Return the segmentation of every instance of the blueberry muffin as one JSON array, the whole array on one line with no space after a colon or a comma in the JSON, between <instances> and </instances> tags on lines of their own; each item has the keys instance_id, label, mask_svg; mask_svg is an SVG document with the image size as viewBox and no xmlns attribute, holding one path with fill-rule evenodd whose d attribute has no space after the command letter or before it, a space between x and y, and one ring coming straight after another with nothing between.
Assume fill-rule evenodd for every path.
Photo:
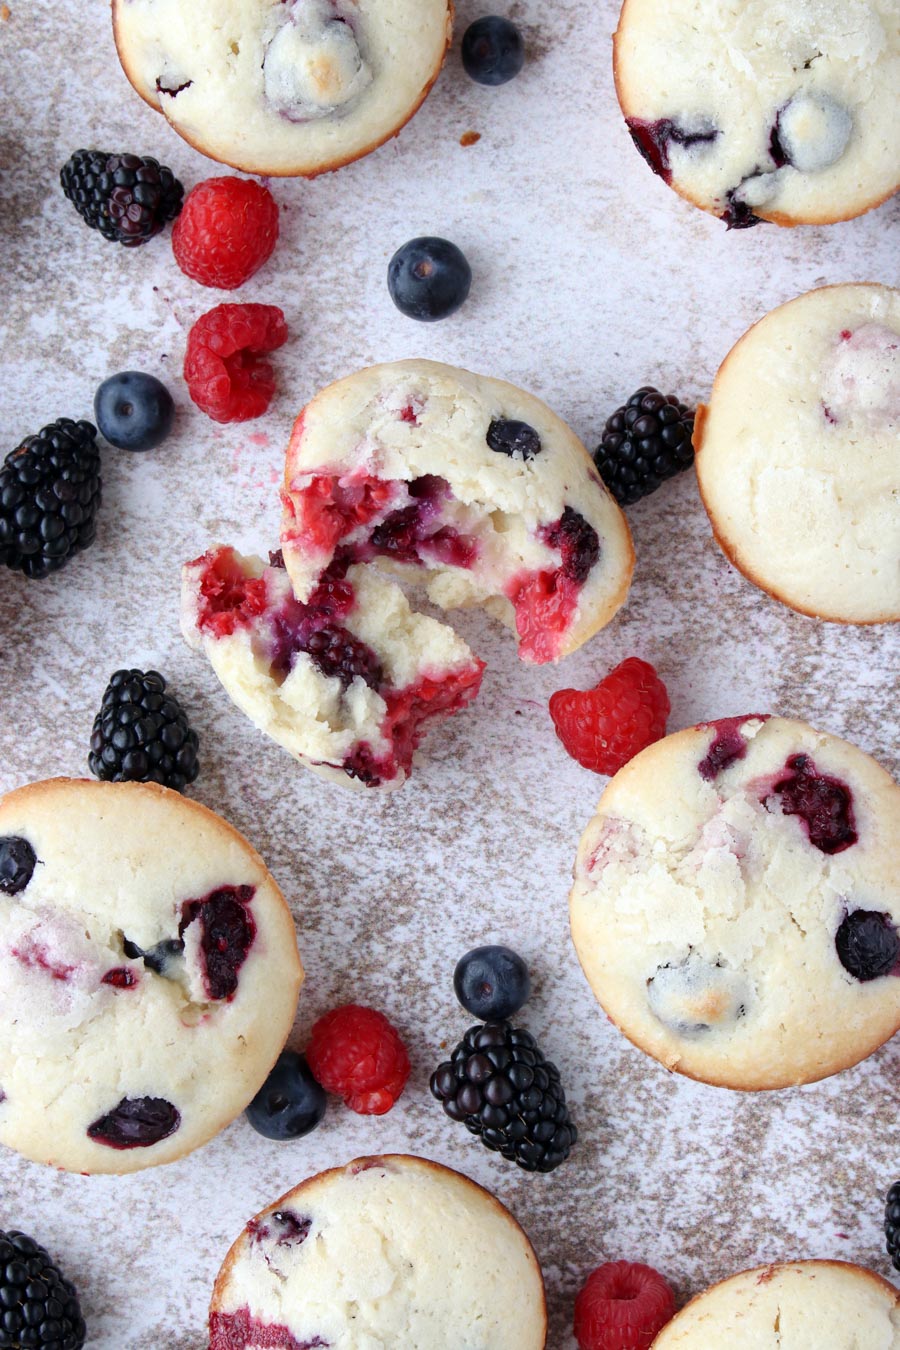
<instances>
[{"instance_id":1,"label":"blueberry muffin","mask_svg":"<svg viewBox=\"0 0 900 1350\"><path fill-rule=\"evenodd\" d=\"M698 484L717 539L730 560L754 583L799 612L843 623L877 623L900 618L900 291L876 284L844 284L813 291L777 308L757 323L734 347L719 370L708 405L698 409L694 433Z\"/></svg>"},{"instance_id":2,"label":"blueberry muffin","mask_svg":"<svg viewBox=\"0 0 900 1350\"><path fill-rule=\"evenodd\" d=\"M451 35L452 0L190 0L112 0L116 50L129 81L150 106L163 113L176 132L208 157L254 174L311 177L361 157L398 132L419 107L440 71Z\"/></svg>"},{"instance_id":3,"label":"blueberry muffin","mask_svg":"<svg viewBox=\"0 0 900 1350\"><path fill-rule=\"evenodd\" d=\"M863 1350L900 1350L900 1296L892 1285L868 1269L840 1261L810 1260L770 1265L742 1272L706 1290L690 1302L654 1339L651 1350L708 1350L714 1346L737 1350Z\"/></svg>"},{"instance_id":4,"label":"blueberry muffin","mask_svg":"<svg viewBox=\"0 0 900 1350\"><path fill-rule=\"evenodd\" d=\"M682 196L737 228L767 220L783 225L830 222L854 217L885 201L900 185L900 160L896 132L900 109L900 31L895 0L666 0L625 0L614 40L614 68L618 97L633 141L652 169Z\"/></svg>"},{"instance_id":5,"label":"blueberry muffin","mask_svg":"<svg viewBox=\"0 0 900 1350\"><path fill-rule=\"evenodd\" d=\"M0 1141L34 1160L72 1171L125 1173L177 1159L204 1143L241 1112L265 1080L292 1026L302 974L291 915L278 887L255 851L229 824L199 804L159 785L58 779L22 787L0 800Z\"/></svg>"},{"instance_id":6,"label":"blueberry muffin","mask_svg":"<svg viewBox=\"0 0 900 1350\"><path fill-rule=\"evenodd\" d=\"M418 1157L394 1155L363 1158L308 1179L252 1219L227 1255L215 1285L210 1310L210 1350L228 1350L237 1345L329 1346L331 1350L358 1350L364 1346L391 1346L398 1350L541 1350L546 1341L546 1313L541 1271L530 1242L511 1214L489 1193L455 1171Z\"/></svg>"},{"instance_id":7,"label":"blueberry muffin","mask_svg":"<svg viewBox=\"0 0 900 1350\"><path fill-rule=\"evenodd\" d=\"M579 958L596 997L615 1024L635 1043L667 1067L712 1084L739 1089L769 1089L814 1081L859 1062L900 1028L900 789L883 769L853 745L794 720L748 716L700 726L671 735L640 753L611 780L580 843L570 901L571 930Z\"/></svg>"}]
</instances>

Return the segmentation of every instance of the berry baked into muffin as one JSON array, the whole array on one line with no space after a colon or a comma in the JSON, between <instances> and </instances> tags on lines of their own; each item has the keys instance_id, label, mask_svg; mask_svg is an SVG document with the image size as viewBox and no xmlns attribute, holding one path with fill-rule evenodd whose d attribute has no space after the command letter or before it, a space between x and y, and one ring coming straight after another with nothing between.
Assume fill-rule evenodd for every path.
<instances>
[{"instance_id":1,"label":"berry baked into muffin","mask_svg":"<svg viewBox=\"0 0 900 1350\"><path fill-rule=\"evenodd\" d=\"M357 1350L363 1346L391 1346L401 1350L542 1350L546 1336L546 1313L541 1271L529 1240L510 1213L491 1194L453 1170L414 1156L365 1157L308 1179L252 1219L225 1258L210 1302L210 1350L230 1350L237 1346L329 1347L333 1350Z\"/></svg>"},{"instance_id":2,"label":"berry baked into muffin","mask_svg":"<svg viewBox=\"0 0 900 1350\"><path fill-rule=\"evenodd\" d=\"M777 308L752 327L732 350L718 371L708 407L698 408L694 438L699 488L717 539L727 556L751 581L796 610L825 619L857 624L900 620L900 291L876 284L842 284L813 291Z\"/></svg>"},{"instance_id":3,"label":"berry baked into muffin","mask_svg":"<svg viewBox=\"0 0 900 1350\"><path fill-rule=\"evenodd\" d=\"M370 152L399 131L419 107L440 71L451 35L452 7L450 0L190 0L112 0L114 34L119 58L130 83L149 105L162 113L181 136L208 157L254 174L309 177L337 168Z\"/></svg>"},{"instance_id":4,"label":"berry baked into muffin","mask_svg":"<svg viewBox=\"0 0 900 1350\"><path fill-rule=\"evenodd\" d=\"M633 141L652 169L682 196L737 228L767 220L783 225L832 222L857 216L884 201L900 186L900 166L896 130L900 109L900 34L895 0L666 0L625 0L614 41L616 91Z\"/></svg>"},{"instance_id":5,"label":"berry baked into muffin","mask_svg":"<svg viewBox=\"0 0 900 1350\"><path fill-rule=\"evenodd\" d=\"M183 628L189 642L205 650L228 693L253 721L309 767L347 785L397 786L403 782L426 724L466 706L478 693L483 665L448 625L415 612L394 578L426 582L428 598L445 609L479 604L517 631L519 656L531 663L554 661L577 648L612 617L626 597L634 555L626 522L575 434L538 399L506 383L417 359L367 369L327 387L308 404L295 423L286 458L282 547L268 566L220 547L184 569Z\"/></svg>"},{"instance_id":6,"label":"berry baked into muffin","mask_svg":"<svg viewBox=\"0 0 900 1350\"><path fill-rule=\"evenodd\" d=\"M813 1260L774 1264L742 1272L698 1294L652 1341L652 1350L710 1350L714 1346L732 1350L874 1350L900 1350L900 1296L894 1287L871 1270L840 1261Z\"/></svg>"},{"instance_id":7,"label":"berry baked into muffin","mask_svg":"<svg viewBox=\"0 0 900 1350\"><path fill-rule=\"evenodd\" d=\"M814 1081L859 1062L900 1028L900 885L900 789L877 763L853 745L794 720L750 716L701 725L672 735L643 751L611 780L579 847L569 911L575 948L593 991L612 1021L636 1044L667 1067L709 1083L739 1089L768 1089Z\"/></svg>"},{"instance_id":8,"label":"berry baked into muffin","mask_svg":"<svg viewBox=\"0 0 900 1350\"><path fill-rule=\"evenodd\" d=\"M157 785L58 779L22 787L0 800L0 1141L34 1160L81 1173L125 1173L176 1159L204 1143L242 1111L265 1080L291 1028L302 975L293 922L284 898L259 856L233 828L205 807Z\"/></svg>"}]
</instances>

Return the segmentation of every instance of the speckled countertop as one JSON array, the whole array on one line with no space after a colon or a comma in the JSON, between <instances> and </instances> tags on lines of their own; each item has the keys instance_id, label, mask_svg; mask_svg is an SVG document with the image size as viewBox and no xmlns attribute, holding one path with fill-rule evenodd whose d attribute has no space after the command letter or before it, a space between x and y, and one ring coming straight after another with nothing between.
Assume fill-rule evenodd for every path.
<instances>
[{"instance_id":1,"label":"speckled countertop","mask_svg":"<svg viewBox=\"0 0 900 1350\"><path fill-rule=\"evenodd\" d=\"M310 1173L362 1153L409 1149L462 1169L506 1201L533 1238L549 1284L552 1350L569 1350L572 1298L587 1270L605 1258L645 1259L668 1274L681 1297L740 1268L777 1257L846 1257L888 1273L880 1232L882 1192L900 1171L895 1124L900 1106L900 1041L826 1083L775 1094L741 1095L672 1077L621 1038L596 1008L569 943L565 902L575 847L603 783L568 759L555 739L545 705L555 687L588 684L630 652L655 662L672 692L671 728L752 709L794 714L853 740L898 772L898 632L834 627L793 615L742 581L715 547L690 473L630 511L639 562L631 598L618 619L559 670L520 667L509 637L484 616L464 614L459 627L489 664L482 697L473 708L430 735L418 775L396 796L353 795L315 779L254 731L178 635L178 566L217 539L261 553L277 541L279 467L293 415L324 382L373 361L420 355L498 375L536 391L594 445L606 415L641 382L656 382L690 400L706 395L719 362L751 322L782 301L824 282L896 279L899 199L856 221L825 228L732 232L681 202L650 174L630 145L613 97L609 41L617 4L514 0L507 12L526 29L530 62L518 80L493 92L466 79L455 47L432 95L401 137L361 162L315 182L275 182L283 233L273 261L234 298L281 304L292 336L276 357L281 392L260 422L217 428L189 404L179 374L187 326L220 298L178 272L166 236L135 252L111 246L82 226L56 185L59 166L80 145L155 154L189 186L216 171L134 95L118 67L104 0L12 0L0 10L4 377L0 384L4 451L56 416L90 417L94 387L116 369L147 369L170 383L178 405L177 431L161 450L141 457L106 449L98 543L49 581L0 576L0 789L50 775L85 772L91 722L109 672L121 665L157 665L185 703L201 736L203 768L193 794L229 818L263 853L293 906L307 975L295 1034L298 1044L321 1011L350 999L383 1008L403 1031L414 1059L410 1088L390 1116L366 1120L334 1104L320 1130L291 1146L266 1142L240 1119L204 1149L176 1164L123 1179L60 1175L5 1152L0 1159L0 1224L31 1230L55 1252L80 1288L95 1350L201 1350L210 1286L227 1247L253 1212ZM452 964L470 945L500 939L532 962L535 990L526 1021L561 1067L582 1138L570 1162L549 1177L529 1177L480 1148L428 1098L427 1077L441 1050L468 1025L451 992ZM383 281L389 255L417 233L443 233L463 247L475 272L470 302L441 325L419 326L392 309ZM481 10L461 0L457 33Z\"/></svg>"}]
</instances>

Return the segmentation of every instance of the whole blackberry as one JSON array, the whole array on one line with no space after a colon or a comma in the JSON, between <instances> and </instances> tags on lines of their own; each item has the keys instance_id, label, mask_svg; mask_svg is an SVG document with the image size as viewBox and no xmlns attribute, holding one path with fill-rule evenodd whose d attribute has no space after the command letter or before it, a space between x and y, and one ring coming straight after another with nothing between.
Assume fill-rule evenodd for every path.
<instances>
[{"instance_id":1,"label":"whole blackberry","mask_svg":"<svg viewBox=\"0 0 900 1350\"><path fill-rule=\"evenodd\" d=\"M85 1342L86 1330L74 1286L66 1280L45 1249L28 1236L18 1231L0 1231L0 1346L18 1350L28 1347L37 1350L81 1350Z\"/></svg>"},{"instance_id":2,"label":"whole blackberry","mask_svg":"<svg viewBox=\"0 0 900 1350\"><path fill-rule=\"evenodd\" d=\"M92 773L101 780L155 782L180 791L195 780L199 771L197 733L190 728L187 717L178 701L166 692L166 680L157 671L122 670L113 674L104 693L100 709L94 721L88 762Z\"/></svg>"},{"instance_id":3,"label":"whole blackberry","mask_svg":"<svg viewBox=\"0 0 900 1350\"><path fill-rule=\"evenodd\" d=\"M567 1159L578 1134L570 1119L558 1068L546 1060L529 1032L515 1029L508 1022L489 1022L472 1026L453 1052L450 1060L440 1064L431 1077L430 1089L450 1118L461 1122L489 1148L528 1171L549 1173Z\"/></svg>"},{"instance_id":4,"label":"whole blackberry","mask_svg":"<svg viewBox=\"0 0 900 1350\"><path fill-rule=\"evenodd\" d=\"M692 440L694 413L672 395L664 395L651 386L644 386L633 394L626 403L615 411L606 422L601 442L594 454L594 462L606 485L620 505L630 505L656 490L665 480L690 467L694 459Z\"/></svg>"},{"instance_id":5,"label":"whole blackberry","mask_svg":"<svg viewBox=\"0 0 900 1350\"><path fill-rule=\"evenodd\" d=\"M95 516L101 500L100 455L95 442L96 430L89 422L60 418L26 439L6 457L0 473L0 562L37 580L62 567L72 555L88 547L95 539Z\"/></svg>"},{"instance_id":6,"label":"whole blackberry","mask_svg":"<svg viewBox=\"0 0 900 1350\"><path fill-rule=\"evenodd\" d=\"M94 150L79 150L66 162L59 175L64 193L88 225L100 231L104 237L128 247L138 246L156 234L181 211L184 189L171 170L153 158Z\"/></svg>"},{"instance_id":7,"label":"whole blackberry","mask_svg":"<svg viewBox=\"0 0 900 1350\"><path fill-rule=\"evenodd\" d=\"M887 1194L884 1216L884 1228L887 1251L895 1269L900 1270L900 1180L891 1186Z\"/></svg>"}]
</instances>

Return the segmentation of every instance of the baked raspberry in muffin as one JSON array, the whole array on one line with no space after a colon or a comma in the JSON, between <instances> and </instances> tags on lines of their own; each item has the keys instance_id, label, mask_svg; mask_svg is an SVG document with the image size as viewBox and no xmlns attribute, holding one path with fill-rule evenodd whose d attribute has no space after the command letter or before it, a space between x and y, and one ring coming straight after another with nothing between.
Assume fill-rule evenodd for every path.
<instances>
[{"instance_id":1,"label":"baked raspberry in muffin","mask_svg":"<svg viewBox=\"0 0 900 1350\"><path fill-rule=\"evenodd\" d=\"M306 1180L254 1217L228 1253L216 1282L210 1308L210 1350L276 1346L292 1350L358 1350L362 1345L402 1347L418 1350L542 1350L547 1333L542 1274L529 1240L514 1218L491 1194L453 1170L414 1156L364 1157Z\"/></svg>"},{"instance_id":2,"label":"baked raspberry in muffin","mask_svg":"<svg viewBox=\"0 0 900 1350\"><path fill-rule=\"evenodd\" d=\"M774 1264L745 1271L714 1285L696 1297L661 1330L652 1344L652 1350L707 1350L720 1346L735 1350L846 1350L895 1350L900 1342L900 1296L890 1283L863 1267L840 1261L810 1260Z\"/></svg>"},{"instance_id":3,"label":"baked raspberry in muffin","mask_svg":"<svg viewBox=\"0 0 900 1350\"><path fill-rule=\"evenodd\" d=\"M243 558L230 548L217 548L185 566L183 573L182 627L189 644L206 653L228 694L255 725L319 775L355 787L400 787L410 771L413 754L429 723L462 709L477 695L484 666L449 627L414 612L399 587L363 565L334 562L318 576L316 586L303 603L297 599L280 558L267 567L257 558Z\"/></svg>"},{"instance_id":4,"label":"baked raspberry in muffin","mask_svg":"<svg viewBox=\"0 0 900 1350\"><path fill-rule=\"evenodd\" d=\"M451 0L190 0L112 0L116 50L129 81L149 105L164 114L176 132L208 157L255 174L310 177L360 158L400 130L422 102L441 69L450 38L452 14Z\"/></svg>"},{"instance_id":5,"label":"baked raspberry in muffin","mask_svg":"<svg viewBox=\"0 0 900 1350\"><path fill-rule=\"evenodd\" d=\"M896 129L900 108L900 33L894 0L666 0L625 0L614 41L616 91L633 141L652 169L682 196L739 229L766 219L782 225L831 222L855 217L884 201L900 184Z\"/></svg>"},{"instance_id":6,"label":"baked raspberry in muffin","mask_svg":"<svg viewBox=\"0 0 900 1350\"><path fill-rule=\"evenodd\" d=\"M717 374L708 407L698 408L695 430L697 481L717 539L730 560L752 581L792 608L825 619L858 624L900 620L900 291L876 284L843 284L806 293L766 315L734 346Z\"/></svg>"},{"instance_id":7,"label":"baked raspberry in muffin","mask_svg":"<svg viewBox=\"0 0 900 1350\"><path fill-rule=\"evenodd\" d=\"M0 800L0 1141L36 1161L73 1171L125 1173L177 1159L204 1143L242 1111L264 1082L292 1026L302 974L291 915L278 887L255 851L229 824L199 804L156 784L57 779L20 788Z\"/></svg>"},{"instance_id":8,"label":"baked raspberry in muffin","mask_svg":"<svg viewBox=\"0 0 900 1350\"><path fill-rule=\"evenodd\" d=\"M710 1083L740 1089L767 1089L814 1081L857 1063L900 1028L900 876L896 863L900 833L900 789L876 762L846 742L794 720L748 716L700 726L674 734L644 750L611 780L579 847L569 911L575 947L592 989L608 1015L633 1042L669 1068Z\"/></svg>"},{"instance_id":9,"label":"baked raspberry in muffin","mask_svg":"<svg viewBox=\"0 0 900 1350\"><path fill-rule=\"evenodd\" d=\"M429 598L444 609L480 604L517 632L521 659L539 663L556 660L575 650L612 618L626 597L634 563L628 526L579 439L537 398L504 382L429 361L411 360L366 368L324 389L303 409L295 424L286 456L282 548L286 567L301 600L315 588L322 571L337 559L388 565L412 579L426 579Z\"/></svg>"}]
</instances>

